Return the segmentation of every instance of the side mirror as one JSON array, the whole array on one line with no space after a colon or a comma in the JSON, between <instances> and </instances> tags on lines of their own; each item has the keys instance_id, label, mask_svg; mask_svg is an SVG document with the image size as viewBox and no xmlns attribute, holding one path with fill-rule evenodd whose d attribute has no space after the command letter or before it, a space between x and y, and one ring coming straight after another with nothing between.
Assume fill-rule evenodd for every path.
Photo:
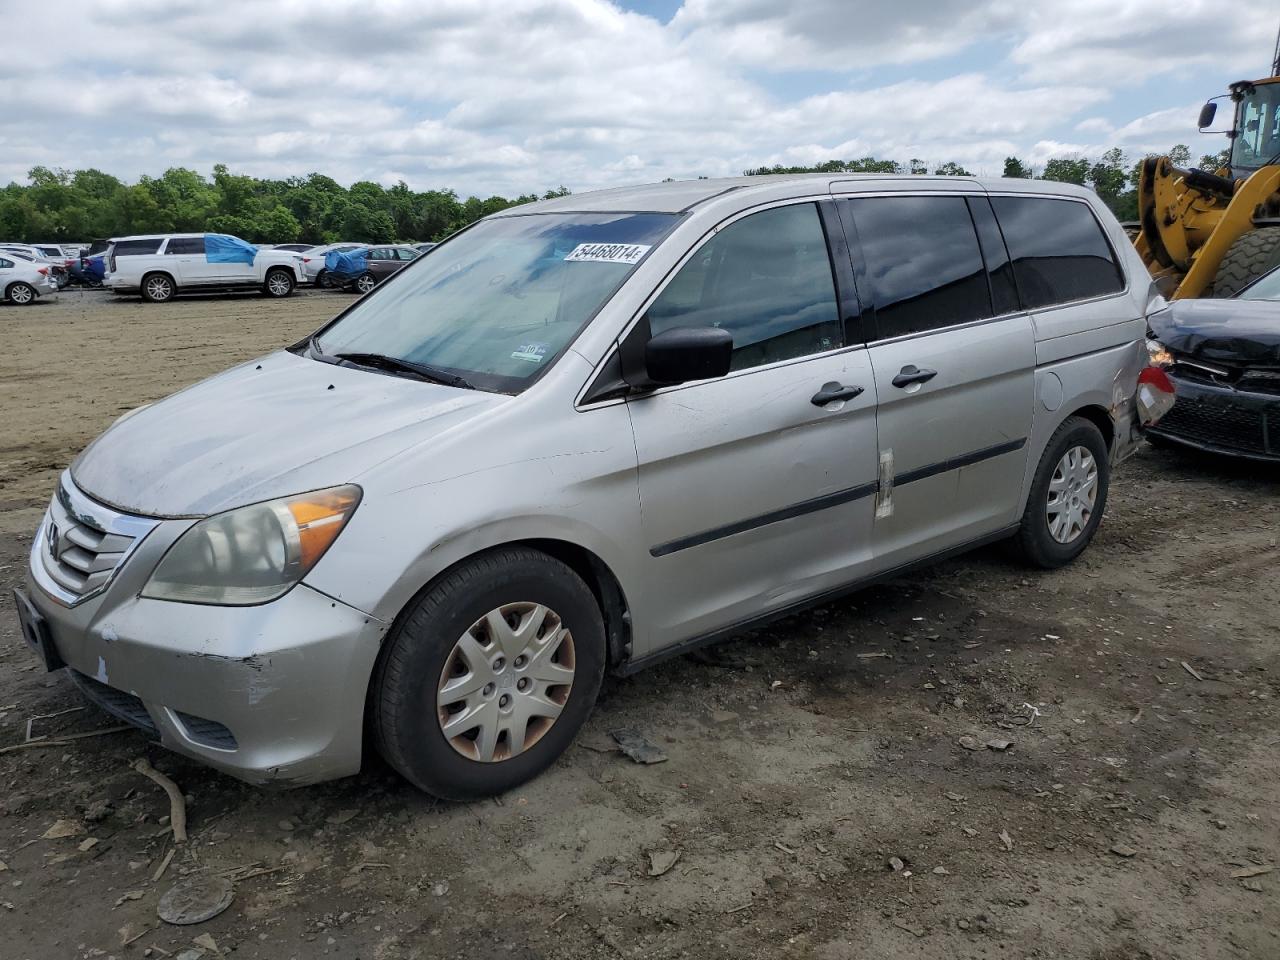
<instances>
[{"instance_id":1,"label":"side mirror","mask_svg":"<svg viewBox=\"0 0 1280 960\"><path fill-rule=\"evenodd\" d=\"M721 377L729 372L733 347L733 337L729 331L712 327L693 328L685 327L667 330L652 337L644 347L645 371L649 379L659 385L670 385L696 380Z\"/></svg>"},{"instance_id":2,"label":"side mirror","mask_svg":"<svg viewBox=\"0 0 1280 960\"><path fill-rule=\"evenodd\" d=\"M1198 119L1198 128L1203 130L1211 126L1216 116L1217 106L1216 102L1211 101L1205 103L1201 108Z\"/></svg>"}]
</instances>

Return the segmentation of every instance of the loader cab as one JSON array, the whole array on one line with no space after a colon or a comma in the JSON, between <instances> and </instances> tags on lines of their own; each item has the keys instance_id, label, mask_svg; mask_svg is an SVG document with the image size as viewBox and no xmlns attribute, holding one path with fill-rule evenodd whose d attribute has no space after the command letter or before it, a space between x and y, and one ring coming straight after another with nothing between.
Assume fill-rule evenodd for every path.
<instances>
[{"instance_id":1,"label":"loader cab","mask_svg":"<svg viewBox=\"0 0 1280 960\"><path fill-rule=\"evenodd\" d=\"M1233 128L1230 134L1232 140L1230 158L1231 175L1235 178L1246 177L1260 168L1280 159L1280 76L1264 80L1239 82L1231 85L1231 97L1236 106Z\"/></svg>"}]
</instances>

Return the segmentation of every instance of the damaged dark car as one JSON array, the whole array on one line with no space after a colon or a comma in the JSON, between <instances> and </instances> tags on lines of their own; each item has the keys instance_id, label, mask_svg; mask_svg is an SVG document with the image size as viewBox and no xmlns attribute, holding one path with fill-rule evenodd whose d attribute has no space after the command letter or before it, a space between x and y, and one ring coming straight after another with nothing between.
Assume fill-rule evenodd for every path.
<instances>
[{"instance_id":1,"label":"damaged dark car","mask_svg":"<svg viewBox=\"0 0 1280 960\"><path fill-rule=\"evenodd\" d=\"M1177 399L1171 411L1147 432L1150 439L1221 454L1280 463L1280 267L1258 278L1229 299L1180 300L1150 317L1150 348L1153 363L1164 368L1176 385Z\"/></svg>"}]
</instances>

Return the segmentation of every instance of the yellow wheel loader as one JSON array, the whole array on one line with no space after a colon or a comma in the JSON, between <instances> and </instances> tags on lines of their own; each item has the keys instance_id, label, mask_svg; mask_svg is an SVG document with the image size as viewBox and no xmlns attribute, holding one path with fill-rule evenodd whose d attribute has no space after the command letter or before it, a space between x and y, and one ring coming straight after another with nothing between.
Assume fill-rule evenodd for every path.
<instances>
[{"instance_id":1,"label":"yellow wheel loader","mask_svg":"<svg viewBox=\"0 0 1280 960\"><path fill-rule=\"evenodd\" d=\"M1231 84L1227 94L1209 101L1200 111L1199 126L1202 131L1213 123L1219 99L1230 98L1234 108L1228 165L1214 172L1176 168L1167 156L1144 159L1138 185L1139 233L1134 243L1159 285L1169 298L1229 297L1258 275L1280 263L1280 55L1270 78Z\"/></svg>"}]
</instances>

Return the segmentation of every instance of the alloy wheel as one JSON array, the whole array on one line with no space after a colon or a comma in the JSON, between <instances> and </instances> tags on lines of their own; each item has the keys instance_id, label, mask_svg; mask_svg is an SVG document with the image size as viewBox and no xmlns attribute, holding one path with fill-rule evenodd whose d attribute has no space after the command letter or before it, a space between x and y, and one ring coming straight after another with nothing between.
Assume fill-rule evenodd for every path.
<instances>
[{"instance_id":1,"label":"alloy wheel","mask_svg":"<svg viewBox=\"0 0 1280 960\"><path fill-rule=\"evenodd\" d=\"M19 283L14 285L9 292L9 298L15 305L25 305L31 303L35 296L34 291L31 287L26 284Z\"/></svg>"},{"instance_id":2,"label":"alloy wheel","mask_svg":"<svg viewBox=\"0 0 1280 960\"><path fill-rule=\"evenodd\" d=\"M363 294L370 292L376 284L374 278L368 275L363 275L356 282L356 287L359 292Z\"/></svg>"},{"instance_id":3,"label":"alloy wheel","mask_svg":"<svg viewBox=\"0 0 1280 960\"><path fill-rule=\"evenodd\" d=\"M1068 449L1060 459L1049 482L1046 506L1046 519L1051 536L1060 544L1073 543L1084 532L1093 514L1098 490L1098 465L1092 453L1085 446L1077 445Z\"/></svg>"},{"instance_id":4,"label":"alloy wheel","mask_svg":"<svg viewBox=\"0 0 1280 960\"><path fill-rule=\"evenodd\" d=\"M498 607L479 619L457 640L442 670L437 693L437 714L441 733L460 755L479 762L498 762L520 755L535 745L553 726L566 704L575 676L574 640L558 614L543 604L519 601Z\"/></svg>"},{"instance_id":5,"label":"alloy wheel","mask_svg":"<svg viewBox=\"0 0 1280 960\"><path fill-rule=\"evenodd\" d=\"M172 285L170 281L163 277L156 276L148 279L146 285L146 290L149 298L155 301L163 301L169 299L172 293Z\"/></svg>"},{"instance_id":6,"label":"alloy wheel","mask_svg":"<svg viewBox=\"0 0 1280 960\"><path fill-rule=\"evenodd\" d=\"M291 290L291 284L287 275L279 271L275 271L268 278L267 285L271 294L278 297L282 297L288 295Z\"/></svg>"}]
</instances>

